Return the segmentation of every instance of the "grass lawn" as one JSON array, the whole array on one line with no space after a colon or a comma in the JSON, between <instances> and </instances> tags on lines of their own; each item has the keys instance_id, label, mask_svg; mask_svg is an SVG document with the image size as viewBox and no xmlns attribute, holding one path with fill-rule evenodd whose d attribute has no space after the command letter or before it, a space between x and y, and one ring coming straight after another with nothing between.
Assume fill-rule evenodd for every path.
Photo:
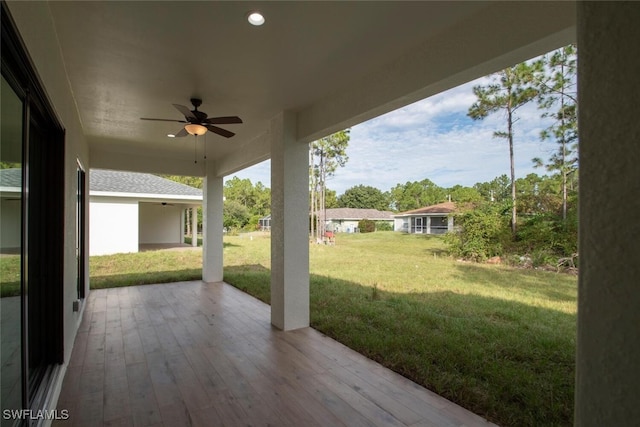
<instances>
[{"instance_id":1,"label":"grass lawn","mask_svg":"<svg viewBox=\"0 0 640 427\"><path fill-rule=\"evenodd\" d=\"M313 327L441 395L503 426L572 425L574 384L577 281L574 276L534 270L520 270L508 267L459 262L447 256L444 245L439 237L407 235L390 232L367 234L338 234L336 246L310 245L310 273L311 323ZM143 252L136 254L92 257L90 266L91 288L199 279L201 275L201 250ZM270 238L225 235L224 280L268 303L270 296Z\"/></svg>"},{"instance_id":2,"label":"grass lawn","mask_svg":"<svg viewBox=\"0 0 640 427\"><path fill-rule=\"evenodd\" d=\"M407 235L390 232L369 234L338 235L336 246L311 245L310 250L311 290L311 324L315 328L401 374L447 398L501 425L526 426L572 425L575 355L577 277L549 272L459 262L447 256L444 245L439 237ZM269 303L269 240L229 237L226 241L233 244L225 249L225 281Z\"/></svg>"}]
</instances>

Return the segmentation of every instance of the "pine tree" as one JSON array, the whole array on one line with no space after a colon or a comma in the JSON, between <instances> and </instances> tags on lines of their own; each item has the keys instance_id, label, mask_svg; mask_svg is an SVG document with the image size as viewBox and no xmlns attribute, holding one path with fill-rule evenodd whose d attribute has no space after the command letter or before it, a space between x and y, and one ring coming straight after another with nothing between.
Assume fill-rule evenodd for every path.
<instances>
[{"instance_id":1,"label":"pine tree","mask_svg":"<svg viewBox=\"0 0 640 427\"><path fill-rule=\"evenodd\" d=\"M321 241L324 232L326 199L326 180L333 175L338 167L344 166L348 160L346 150L350 138L349 134L351 130L346 130L337 132L314 142L310 143L310 173L311 213L312 222L311 233L316 241Z\"/></svg>"},{"instance_id":2,"label":"pine tree","mask_svg":"<svg viewBox=\"0 0 640 427\"><path fill-rule=\"evenodd\" d=\"M569 45L554 52L549 56L545 56L543 60L544 68L536 73L536 82L539 87L539 108L544 109L543 117L549 117L553 119L553 124L541 132L541 140L554 140L558 145L557 151L553 154L545 165L542 159L538 158L532 159L537 168L545 166L548 171L558 171L561 177L562 193L562 217L565 222L567 218L567 204L569 188L569 178L577 172L578 162L578 155L577 90L576 86L577 62L577 50L575 45ZM556 106L556 111L548 111Z\"/></svg>"},{"instance_id":3,"label":"pine tree","mask_svg":"<svg viewBox=\"0 0 640 427\"><path fill-rule=\"evenodd\" d=\"M511 222L512 236L515 237L517 229L516 192L514 150L514 124L516 120L516 111L521 107L534 99L537 94L537 89L531 84L533 72L539 64L520 63L492 75L494 81L486 86L474 86L473 91L478 100L468 109L468 116L475 120L482 120L492 113L503 111L506 116L506 131L494 131L494 137L507 139L509 147L512 211Z\"/></svg>"}]
</instances>

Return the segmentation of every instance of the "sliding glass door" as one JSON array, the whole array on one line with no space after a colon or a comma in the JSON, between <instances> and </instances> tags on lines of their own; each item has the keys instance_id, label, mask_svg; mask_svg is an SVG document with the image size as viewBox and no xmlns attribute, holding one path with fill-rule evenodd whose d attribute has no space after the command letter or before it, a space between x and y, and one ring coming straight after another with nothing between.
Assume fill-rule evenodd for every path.
<instances>
[{"instance_id":1,"label":"sliding glass door","mask_svg":"<svg viewBox=\"0 0 640 427\"><path fill-rule=\"evenodd\" d=\"M64 131L56 118L9 16L6 4L2 1L2 49L0 172L0 312L1 410L0 425L14 426L17 419L6 415L5 410L33 409L37 410L43 407L56 365L63 362L63 336L64 196L65 182Z\"/></svg>"},{"instance_id":2,"label":"sliding glass door","mask_svg":"<svg viewBox=\"0 0 640 427\"><path fill-rule=\"evenodd\" d=\"M2 76L1 88L0 133L0 218L1 225L0 236L0 331L1 366L0 375L2 409L21 409L23 392L22 351L22 278L23 267L22 246L23 214L23 103ZM11 425L3 416L2 425Z\"/></svg>"}]
</instances>

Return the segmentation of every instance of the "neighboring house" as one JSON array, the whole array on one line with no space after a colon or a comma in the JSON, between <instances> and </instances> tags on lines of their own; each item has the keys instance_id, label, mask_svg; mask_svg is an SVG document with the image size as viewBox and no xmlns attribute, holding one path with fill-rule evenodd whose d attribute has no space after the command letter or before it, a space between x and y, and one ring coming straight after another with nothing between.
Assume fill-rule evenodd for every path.
<instances>
[{"instance_id":1,"label":"neighboring house","mask_svg":"<svg viewBox=\"0 0 640 427\"><path fill-rule=\"evenodd\" d=\"M138 252L140 244L179 244L183 242L184 232L184 214L186 209L195 209L202 204L202 190L160 177L152 174L93 169L90 173L90 255L100 255L116 253Z\"/></svg>"},{"instance_id":2,"label":"neighboring house","mask_svg":"<svg viewBox=\"0 0 640 427\"><path fill-rule=\"evenodd\" d=\"M325 220L326 230L337 232L358 232L358 222L364 219L372 220L376 222L381 221L386 222L390 225L393 225L393 213L389 211L381 211L374 209L340 208L334 208L330 209L326 209L326 213Z\"/></svg>"},{"instance_id":3,"label":"neighboring house","mask_svg":"<svg viewBox=\"0 0 640 427\"><path fill-rule=\"evenodd\" d=\"M442 203L404 212L394 215L394 230L414 234L442 234L453 230L454 222L453 215L456 209L454 201Z\"/></svg>"},{"instance_id":4,"label":"neighboring house","mask_svg":"<svg viewBox=\"0 0 640 427\"><path fill-rule=\"evenodd\" d=\"M0 253L5 254L18 253L21 245L21 204L22 168L0 169Z\"/></svg>"},{"instance_id":5,"label":"neighboring house","mask_svg":"<svg viewBox=\"0 0 640 427\"><path fill-rule=\"evenodd\" d=\"M260 219L259 220L258 224L260 231L270 231L271 229L271 214L268 215Z\"/></svg>"}]
</instances>

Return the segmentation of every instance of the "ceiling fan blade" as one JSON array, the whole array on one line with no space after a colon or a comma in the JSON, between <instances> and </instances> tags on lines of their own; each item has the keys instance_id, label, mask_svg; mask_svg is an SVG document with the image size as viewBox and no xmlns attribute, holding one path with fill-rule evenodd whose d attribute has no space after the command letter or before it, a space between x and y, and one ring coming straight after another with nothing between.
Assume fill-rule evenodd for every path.
<instances>
[{"instance_id":1,"label":"ceiling fan blade","mask_svg":"<svg viewBox=\"0 0 640 427\"><path fill-rule=\"evenodd\" d=\"M183 120L165 119L147 118L140 118L141 120L156 121L174 122L183 123L188 123L188 122Z\"/></svg>"},{"instance_id":2,"label":"ceiling fan blade","mask_svg":"<svg viewBox=\"0 0 640 427\"><path fill-rule=\"evenodd\" d=\"M206 125L207 129L212 132L227 138L229 138L235 135L236 134L232 132L212 125Z\"/></svg>"},{"instance_id":3,"label":"ceiling fan blade","mask_svg":"<svg viewBox=\"0 0 640 427\"><path fill-rule=\"evenodd\" d=\"M173 104L173 106L185 116L185 118L190 119L197 120L196 116L194 115L192 111L190 111L188 107L181 105L177 104Z\"/></svg>"},{"instance_id":4,"label":"ceiling fan blade","mask_svg":"<svg viewBox=\"0 0 640 427\"><path fill-rule=\"evenodd\" d=\"M181 130L174 135L174 137L184 137L188 135L188 131L187 133L186 129L182 128Z\"/></svg>"},{"instance_id":5,"label":"ceiling fan blade","mask_svg":"<svg viewBox=\"0 0 640 427\"><path fill-rule=\"evenodd\" d=\"M225 117L215 117L206 119L205 122L211 124L236 124L243 123L242 119L237 116L227 116Z\"/></svg>"}]
</instances>

